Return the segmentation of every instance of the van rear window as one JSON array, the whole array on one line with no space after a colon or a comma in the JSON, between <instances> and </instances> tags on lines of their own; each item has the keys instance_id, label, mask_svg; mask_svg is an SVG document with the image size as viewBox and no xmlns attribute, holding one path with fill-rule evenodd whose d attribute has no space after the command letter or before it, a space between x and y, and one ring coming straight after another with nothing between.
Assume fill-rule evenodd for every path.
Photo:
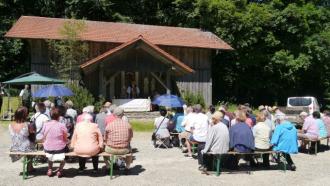
<instances>
[{"instance_id":1,"label":"van rear window","mask_svg":"<svg viewBox=\"0 0 330 186\"><path fill-rule=\"evenodd\" d=\"M292 106L308 106L312 103L312 99L310 98L293 98L289 99L289 104Z\"/></svg>"}]
</instances>

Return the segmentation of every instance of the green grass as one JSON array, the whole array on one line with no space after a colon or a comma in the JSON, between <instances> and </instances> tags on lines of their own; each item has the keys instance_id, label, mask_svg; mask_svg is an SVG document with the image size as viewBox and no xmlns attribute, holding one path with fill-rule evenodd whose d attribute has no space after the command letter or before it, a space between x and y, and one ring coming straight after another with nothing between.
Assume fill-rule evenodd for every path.
<instances>
[{"instance_id":1,"label":"green grass","mask_svg":"<svg viewBox=\"0 0 330 186\"><path fill-rule=\"evenodd\" d=\"M147 121L137 120L133 120L129 122L131 123L134 133L135 132L152 132L154 129L153 121Z\"/></svg>"},{"instance_id":2,"label":"green grass","mask_svg":"<svg viewBox=\"0 0 330 186\"><path fill-rule=\"evenodd\" d=\"M20 98L18 97L11 97L10 100L10 108L11 108L14 113L15 111L19 106L20 104ZM2 116L6 111L7 113L8 107L8 97L3 97L3 102L1 110L1 112L0 116Z\"/></svg>"},{"instance_id":3,"label":"green grass","mask_svg":"<svg viewBox=\"0 0 330 186\"><path fill-rule=\"evenodd\" d=\"M0 126L6 128L8 128L8 125L13 121L4 121L0 120Z\"/></svg>"}]
</instances>

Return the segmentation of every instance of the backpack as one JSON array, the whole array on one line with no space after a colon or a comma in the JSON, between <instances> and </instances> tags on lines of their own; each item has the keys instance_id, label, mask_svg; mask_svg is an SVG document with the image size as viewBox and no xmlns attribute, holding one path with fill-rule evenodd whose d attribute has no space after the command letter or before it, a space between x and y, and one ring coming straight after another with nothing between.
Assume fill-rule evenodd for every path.
<instances>
[{"instance_id":1,"label":"backpack","mask_svg":"<svg viewBox=\"0 0 330 186\"><path fill-rule=\"evenodd\" d=\"M41 115L44 115L48 117L46 114L42 113L41 113L37 116L32 118L30 123L29 126L29 130L31 131L28 137L31 142L35 142L36 140L36 135L40 133L43 127L43 126L41 127L39 131L37 131L36 122L37 118Z\"/></svg>"}]
</instances>

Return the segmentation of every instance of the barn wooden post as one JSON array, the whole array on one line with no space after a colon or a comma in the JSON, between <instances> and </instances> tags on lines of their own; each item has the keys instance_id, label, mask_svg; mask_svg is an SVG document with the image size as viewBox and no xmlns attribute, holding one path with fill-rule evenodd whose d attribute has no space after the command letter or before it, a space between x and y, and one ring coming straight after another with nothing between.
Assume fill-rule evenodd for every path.
<instances>
[{"instance_id":1,"label":"barn wooden post","mask_svg":"<svg viewBox=\"0 0 330 186\"><path fill-rule=\"evenodd\" d=\"M167 70L166 75L166 85L167 89L166 92L167 94L171 94L171 87L172 89L171 82L171 68Z\"/></svg>"},{"instance_id":2,"label":"barn wooden post","mask_svg":"<svg viewBox=\"0 0 330 186\"><path fill-rule=\"evenodd\" d=\"M103 71L104 73L104 66L102 62L99 66L99 93L97 94L105 96L104 93L104 87L105 89L104 84L104 76Z\"/></svg>"}]
</instances>

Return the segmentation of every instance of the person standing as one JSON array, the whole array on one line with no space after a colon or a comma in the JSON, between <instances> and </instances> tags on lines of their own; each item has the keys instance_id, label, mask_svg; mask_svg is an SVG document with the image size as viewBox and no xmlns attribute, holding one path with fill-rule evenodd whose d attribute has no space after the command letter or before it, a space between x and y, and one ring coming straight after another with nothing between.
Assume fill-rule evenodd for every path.
<instances>
[{"instance_id":1,"label":"person standing","mask_svg":"<svg viewBox=\"0 0 330 186\"><path fill-rule=\"evenodd\" d=\"M1 83L0 84L0 114L1 112L3 102L4 90L4 89Z\"/></svg>"},{"instance_id":2,"label":"person standing","mask_svg":"<svg viewBox=\"0 0 330 186\"><path fill-rule=\"evenodd\" d=\"M20 94L19 95L21 98L22 102L22 106L25 106L29 110L31 103L31 92L29 88L29 85L25 85L25 88L21 90Z\"/></svg>"}]
</instances>

